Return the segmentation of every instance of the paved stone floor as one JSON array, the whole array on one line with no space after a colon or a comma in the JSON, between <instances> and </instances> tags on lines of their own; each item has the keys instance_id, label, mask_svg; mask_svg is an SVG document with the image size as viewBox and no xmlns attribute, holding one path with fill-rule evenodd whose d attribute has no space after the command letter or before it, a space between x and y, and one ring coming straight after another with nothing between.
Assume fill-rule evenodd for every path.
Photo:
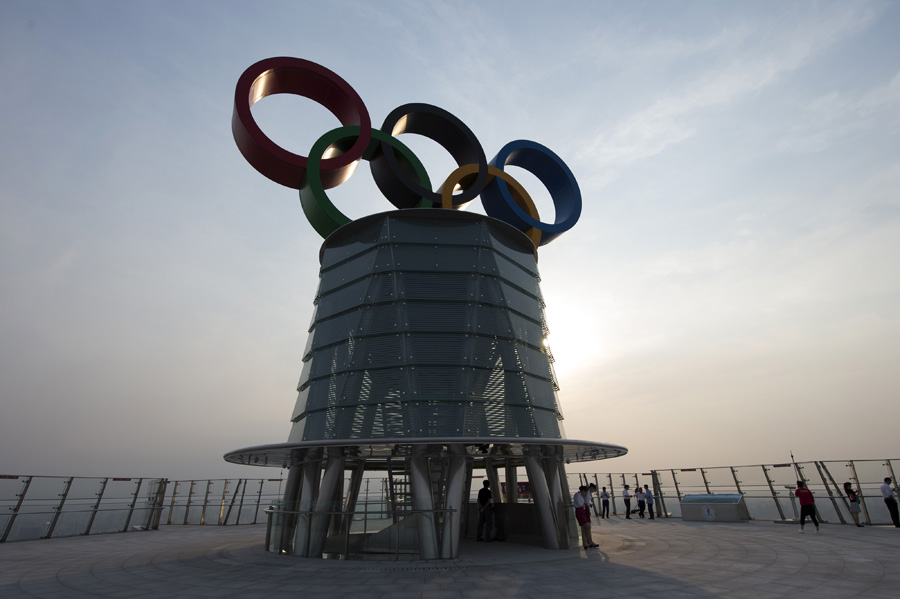
<instances>
[{"instance_id":1,"label":"paved stone floor","mask_svg":"<svg viewBox=\"0 0 900 599\"><path fill-rule=\"evenodd\" d=\"M179 597L202 598L335 598L370 599L511 597L520 598L592 597L689 598L730 597L760 599L779 597L835 597L900 598L900 529L825 525L817 536L809 525L802 535L796 525L756 522L744 524L694 523L663 519L626 521L616 516L593 528L600 549L557 551L510 543L464 544L461 558L450 562L351 562L311 560L269 554L263 551L264 528L260 526L225 527L169 526L157 531L9 543L0 545L0 596L4 599L113 597L147 599Z\"/></svg>"}]
</instances>

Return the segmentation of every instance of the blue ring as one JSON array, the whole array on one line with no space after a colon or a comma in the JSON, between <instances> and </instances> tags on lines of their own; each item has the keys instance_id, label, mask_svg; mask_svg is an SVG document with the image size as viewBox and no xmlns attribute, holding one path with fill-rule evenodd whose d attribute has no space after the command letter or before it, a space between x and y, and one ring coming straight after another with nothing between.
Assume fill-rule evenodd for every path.
<instances>
[{"instance_id":1,"label":"blue ring","mask_svg":"<svg viewBox=\"0 0 900 599\"><path fill-rule=\"evenodd\" d=\"M505 181L498 177L489 183L481 193L482 203L487 214L504 221L524 231L533 227L541 231L541 246L545 245L574 226L580 217L582 208L582 198L576 179L566 164L550 149L538 143L526 140L515 140L506 144L488 164L501 169L508 165L517 166L530 172L541 181L550 193L555 207L555 219L553 225L536 220L519 207L510 193Z\"/></svg>"}]
</instances>

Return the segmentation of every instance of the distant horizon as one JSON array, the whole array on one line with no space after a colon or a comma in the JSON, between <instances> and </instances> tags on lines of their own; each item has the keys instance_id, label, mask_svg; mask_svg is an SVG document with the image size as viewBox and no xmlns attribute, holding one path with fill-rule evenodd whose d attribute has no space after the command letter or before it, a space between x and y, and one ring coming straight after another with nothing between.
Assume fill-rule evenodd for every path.
<instances>
[{"instance_id":1,"label":"distant horizon","mask_svg":"<svg viewBox=\"0 0 900 599\"><path fill-rule=\"evenodd\" d=\"M878 462L900 460L900 457L882 457L860 458L849 458L819 459L818 458L778 462L751 462L736 464L706 465L684 465L656 468L620 470L589 468L593 464L606 464L622 458L567 464L566 469L567 474L641 474L653 471L693 471L723 468L740 468L764 466L780 466L818 462ZM71 476L78 478L130 478L180 480L267 479L283 478L288 469L277 467L230 465L225 466L240 470L243 474L208 476L181 476L177 477L160 475L142 476L141 474L121 473L84 475L76 473L49 474L29 472L0 472L0 476L29 476L53 478L66 478ZM264 472L278 472L279 477L264 475ZM379 472L369 473L377 479ZM259 475L252 475L256 470Z\"/></svg>"}]
</instances>

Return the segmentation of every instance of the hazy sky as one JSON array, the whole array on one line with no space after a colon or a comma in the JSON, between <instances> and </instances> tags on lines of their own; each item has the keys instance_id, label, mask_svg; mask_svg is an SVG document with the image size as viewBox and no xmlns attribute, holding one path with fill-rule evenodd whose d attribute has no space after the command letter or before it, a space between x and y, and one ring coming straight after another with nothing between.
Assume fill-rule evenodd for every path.
<instances>
[{"instance_id":1,"label":"hazy sky","mask_svg":"<svg viewBox=\"0 0 900 599\"><path fill-rule=\"evenodd\" d=\"M439 105L460 117L477 134L489 157L511 139L531 139L550 147L565 159L580 182L585 204L579 225L540 251L539 258L567 436L626 445L628 456L587 466L595 472L788 461L790 449L799 460L897 457L900 390L900 2L565 2L563 11L545 2L136 2L0 0L0 474L198 477L272 476L278 472L232 466L220 456L238 447L286 441L317 280L319 237L304 218L296 192L266 180L243 160L231 136L234 85L244 69L261 58L296 55L336 71L361 94L376 127L394 107L414 101ZM263 99L253 110L267 134L301 155L338 121L323 108L300 97ZM352 217L388 209L364 167L331 197ZM449 174L451 159L426 140L405 136L437 182ZM549 220L553 205L536 180L516 172Z\"/></svg>"}]
</instances>

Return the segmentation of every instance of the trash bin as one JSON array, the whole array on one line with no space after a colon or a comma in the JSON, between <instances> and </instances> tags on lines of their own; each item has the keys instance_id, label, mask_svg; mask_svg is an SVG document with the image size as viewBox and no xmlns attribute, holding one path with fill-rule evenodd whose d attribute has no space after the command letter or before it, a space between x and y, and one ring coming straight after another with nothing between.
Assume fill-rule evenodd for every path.
<instances>
[{"instance_id":1,"label":"trash bin","mask_svg":"<svg viewBox=\"0 0 900 599\"><path fill-rule=\"evenodd\" d=\"M732 522L742 522L751 520L749 514L743 494L699 494L695 495L685 495L681 501L682 519L686 521Z\"/></svg>"}]
</instances>

